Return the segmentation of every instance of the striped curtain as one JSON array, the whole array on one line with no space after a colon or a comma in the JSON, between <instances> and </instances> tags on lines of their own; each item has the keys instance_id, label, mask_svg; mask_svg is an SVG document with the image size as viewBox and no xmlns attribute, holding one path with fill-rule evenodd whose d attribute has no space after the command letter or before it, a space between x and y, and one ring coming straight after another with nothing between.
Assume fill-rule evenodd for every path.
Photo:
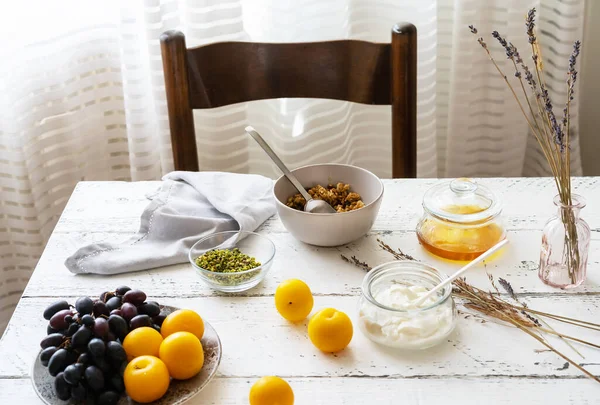
<instances>
[{"instance_id":1,"label":"striped curtain","mask_svg":"<svg viewBox=\"0 0 600 405\"><path fill-rule=\"evenodd\" d=\"M158 35L167 29L178 29L185 32L189 46L229 40L292 42L349 38L388 42L393 23L409 20L418 27L418 172L420 177L451 176L513 176L547 174L545 163L527 133L527 126L510 95L466 26L473 23L484 33L496 29L526 50L523 16L530 6L538 6L540 31L550 91L559 98L565 98L565 70L571 43L582 35L584 0L130 0L64 0L57 2L22 0L3 5L0 17L0 293L0 333L5 326L76 183L82 180L153 180L173 169ZM287 99L254 102L194 113L201 169L257 173L275 177L279 173L242 131L246 124L255 126L290 167L319 162L344 162L362 166L385 178L391 176L391 120L389 107L357 105L338 101ZM577 141L572 151L574 174L581 173ZM575 130L577 125L577 108L572 113ZM500 48L493 47L505 67Z\"/></svg>"},{"instance_id":2,"label":"striped curtain","mask_svg":"<svg viewBox=\"0 0 600 405\"><path fill-rule=\"evenodd\" d=\"M545 60L546 83L557 109L556 114L562 117L562 109L567 98L566 72L574 41L582 38L585 0L438 0L437 89L437 106L438 175L447 177L470 176L545 176L551 173L533 137L528 135L528 126L511 92L467 27L473 23L483 35L500 66L516 87L520 88L514 76L514 69L498 43L489 34L496 29L517 47L525 61L533 68L530 49L525 30L525 14L532 6L538 9L538 37L543 46L542 53ZM572 171L574 175L581 175L579 143L576 138L572 145L573 160ZM571 129L577 134L577 99L572 106Z\"/></svg>"}]
</instances>

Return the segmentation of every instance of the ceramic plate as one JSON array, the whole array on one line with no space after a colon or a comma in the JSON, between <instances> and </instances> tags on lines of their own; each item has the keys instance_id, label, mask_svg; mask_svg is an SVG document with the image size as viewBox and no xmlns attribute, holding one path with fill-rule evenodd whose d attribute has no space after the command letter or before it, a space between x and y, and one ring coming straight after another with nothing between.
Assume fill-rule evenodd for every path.
<instances>
[{"instance_id":1,"label":"ceramic plate","mask_svg":"<svg viewBox=\"0 0 600 405\"><path fill-rule=\"evenodd\" d=\"M209 382L214 377L220 362L222 355L222 347L219 337L213 327L205 321L205 330L204 335L201 341L204 351L204 364L199 374L189 380L179 381L173 379L167 392L160 400L153 402L153 404L160 405L171 405L182 404L200 392ZM62 401L57 398L54 389L54 378L48 372L47 368L41 365L38 354L35 360L31 374L34 388L38 395L46 404L55 405L77 404L83 402L74 400L66 401ZM132 404L138 403L123 395L118 403L119 405ZM162 313L169 314L179 308L167 306L161 306Z\"/></svg>"}]
</instances>

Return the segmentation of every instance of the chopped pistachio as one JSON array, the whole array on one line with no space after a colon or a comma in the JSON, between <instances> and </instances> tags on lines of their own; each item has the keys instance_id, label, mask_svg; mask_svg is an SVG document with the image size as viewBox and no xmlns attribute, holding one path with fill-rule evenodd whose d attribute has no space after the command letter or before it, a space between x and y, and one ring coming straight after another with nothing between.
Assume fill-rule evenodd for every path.
<instances>
[{"instance_id":1,"label":"chopped pistachio","mask_svg":"<svg viewBox=\"0 0 600 405\"><path fill-rule=\"evenodd\" d=\"M262 266L255 258L242 253L238 248L230 249L223 249L211 250L198 257L195 261L196 265L206 270L216 273L215 276L208 276L216 282L223 285L230 284L235 285L253 278L255 274L242 275L227 277L227 273L237 273L253 269Z\"/></svg>"}]
</instances>

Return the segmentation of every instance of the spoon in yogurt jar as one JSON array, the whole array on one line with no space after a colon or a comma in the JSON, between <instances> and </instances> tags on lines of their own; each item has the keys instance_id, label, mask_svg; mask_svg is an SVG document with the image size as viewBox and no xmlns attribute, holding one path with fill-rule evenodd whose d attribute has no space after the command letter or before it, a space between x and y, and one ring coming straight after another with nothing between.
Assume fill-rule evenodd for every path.
<instances>
[{"instance_id":1,"label":"spoon in yogurt jar","mask_svg":"<svg viewBox=\"0 0 600 405\"><path fill-rule=\"evenodd\" d=\"M434 287L425 294L418 298L414 303L415 307L421 306L427 299L433 295L438 291L446 286L451 283L465 272L477 264L489 257L508 243L508 239L504 239L464 266L438 285Z\"/></svg>"}]
</instances>

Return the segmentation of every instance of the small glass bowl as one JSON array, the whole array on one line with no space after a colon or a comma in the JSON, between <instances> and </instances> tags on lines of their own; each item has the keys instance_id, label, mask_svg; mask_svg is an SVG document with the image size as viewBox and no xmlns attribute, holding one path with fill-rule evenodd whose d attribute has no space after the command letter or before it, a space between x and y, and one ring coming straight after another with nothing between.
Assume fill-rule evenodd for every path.
<instances>
[{"instance_id":1,"label":"small glass bowl","mask_svg":"<svg viewBox=\"0 0 600 405\"><path fill-rule=\"evenodd\" d=\"M438 292L436 301L431 305L425 307L413 309L398 309L384 305L377 301L375 297L383 290L393 285L401 285L408 286L415 285L422 286L429 290L444 280L448 277L434 268L416 261L395 261L380 265L372 270L365 276L362 286L362 294L359 302L358 311L359 327L365 336L376 343L397 349L420 350L432 347L446 340L455 327L457 319L457 310L451 295L452 285L447 286Z\"/></svg>"},{"instance_id":2,"label":"small glass bowl","mask_svg":"<svg viewBox=\"0 0 600 405\"><path fill-rule=\"evenodd\" d=\"M257 233L245 231L226 231L209 235L201 239L192 246L189 252L189 260L198 275L209 285L214 289L224 292L239 292L247 290L259 284L266 276L271 266L276 250L272 241L266 237ZM233 273L224 273L214 272L200 267L194 262L198 257L211 250L218 249L233 249L238 248L241 252L255 258L262 266L241 272Z\"/></svg>"}]
</instances>

